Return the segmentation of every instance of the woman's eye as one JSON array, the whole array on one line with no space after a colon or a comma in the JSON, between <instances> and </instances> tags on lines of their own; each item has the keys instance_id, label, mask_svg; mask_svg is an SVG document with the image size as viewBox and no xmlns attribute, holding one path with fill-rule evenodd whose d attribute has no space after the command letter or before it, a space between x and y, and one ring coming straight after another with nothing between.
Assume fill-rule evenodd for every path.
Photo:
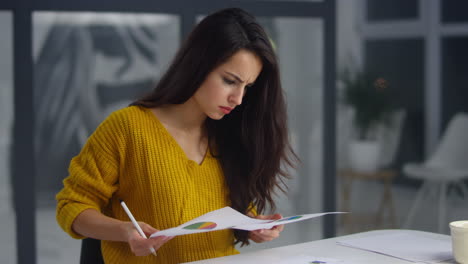
<instances>
[{"instance_id":1,"label":"woman's eye","mask_svg":"<svg viewBox=\"0 0 468 264\"><path fill-rule=\"evenodd\" d=\"M235 81L227 78L223 78L223 80L226 84L230 85L235 84Z\"/></svg>"}]
</instances>

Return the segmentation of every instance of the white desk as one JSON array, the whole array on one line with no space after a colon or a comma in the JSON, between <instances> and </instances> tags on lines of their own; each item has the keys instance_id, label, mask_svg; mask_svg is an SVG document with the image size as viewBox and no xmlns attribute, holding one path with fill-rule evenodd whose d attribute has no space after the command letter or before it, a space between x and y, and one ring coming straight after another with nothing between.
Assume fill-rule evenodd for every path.
<instances>
[{"instance_id":1,"label":"white desk","mask_svg":"<svg viewBox=\"0 0 468 264\"><path fill-rule=\"evenodd\" d=\"M356 263L388 264L413 263L392 257L363 250L353 248L336 244L336 241L341 239L363 237L386 233L391 234L398 232L412 233L412 232L432 238L443 240L450 240L451 236L419 231L394 229L396 230L379 230L360 233L344 236L303 243L281 247L240 254L236 255L205 260L189 262L195 264L235 264L243 263L268 264L277 263L298 255L305 254L317 257L331 258ZM455 263L453 262L439 262L442 263Z\"/></svg>"}]
</instances>

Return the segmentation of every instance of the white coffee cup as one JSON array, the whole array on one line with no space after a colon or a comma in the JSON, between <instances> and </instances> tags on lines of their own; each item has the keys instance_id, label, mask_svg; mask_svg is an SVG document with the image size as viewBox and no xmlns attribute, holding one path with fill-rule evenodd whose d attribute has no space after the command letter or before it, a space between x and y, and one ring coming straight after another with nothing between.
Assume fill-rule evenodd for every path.
<instances>
[{"instance_id":1,"label":"white coffee cup","mask_svg":"<svg viewBox=\"0 0 468 264\"><path fill-rule=\"evenodd\" d=\"M452 244L452 248L454 257L457 262L463 264L468 264L468 220L464 220L462 221L454 221L449 224L451 232Z\"/></svg>"}]
</instances>

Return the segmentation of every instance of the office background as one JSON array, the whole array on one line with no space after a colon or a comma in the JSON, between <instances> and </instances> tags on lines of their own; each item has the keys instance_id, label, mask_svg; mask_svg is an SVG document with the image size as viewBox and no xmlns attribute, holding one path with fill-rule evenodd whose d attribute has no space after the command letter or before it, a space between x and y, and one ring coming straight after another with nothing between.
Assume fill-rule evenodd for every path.
<instances>
[{"instance_id":1,"label":"office background","mask_svg":"<svg viewBox=\"0 0 468 264\"><path fill-rule=\"evenodd\" d=\"M396 102L406 113L396 154L390 166L398 172L392 185L399 226L421 182L408 179L401 171L403 164L412 161L423 161L433 150L449 120L455 113L468 110L468 50L468 5L462 1L422 0L374 1L354 0L280 1L179 1L146 3L142 1L131 2L122 0L97 4L91 1L64 3L60 1L42 1L43 3L4 1L0 5L0 123L0 263L76 263L79 257L80 242L67 237L56 224L54 195L60 189L62 179L67 176L68 162L78 151L94 128L112 111L124 106L153 86L171 59L181 41L202 16L220 8L234 6L245 8L257 16L276 46L282 72L282 79L288 101L292 142L302 161L289 183L288 193L277 196L278 210L285 215L340 210L340 180L336 172L348 166L347 127L344 121L348 111L340 99L341 89L336 73L343 69L373 69L389 80L397 98ZM308 241L368 229L375 226L357 224L351 232L343 227L341 219L326 217L288 226L281 239L272 243L252 246L244 251ZM359 183L352 198L358 206L355 211L373 212L382 191L381 183ZM449 218L466 217L466 202L454 199L449 201ZM411 228L437 232L436 227L426 219L435 217L428 212L419 214L421 221Z\"/></svg>"}]
</instances>

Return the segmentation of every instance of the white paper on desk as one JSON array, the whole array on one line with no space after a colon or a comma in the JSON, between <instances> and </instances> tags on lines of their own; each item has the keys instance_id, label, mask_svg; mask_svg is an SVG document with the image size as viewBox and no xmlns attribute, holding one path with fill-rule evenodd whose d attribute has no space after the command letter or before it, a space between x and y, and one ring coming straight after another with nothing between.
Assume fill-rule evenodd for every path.
<instances>
[{"instance_id":1,"label":"white paper on desk","mask_svg":"<svg viewBox=\"0 0 468 264\"><path fill-rule=\"evenodd\" d=\"M285 224L304 220L315 217L317 217L330 213L324 213L308 215L302 215L290 217L286 217L278 220L260 220L249 217L238 212L230 207L225 207L205 214L176 227L163 230L154 233L149 237L166 236L173 236L197 233L208 232L230 228L246 230L253 230L266 228L268 229L276 225ZM331 212L335 214L339 212Z\"/></svg>"},{"instance_id":2,"label":"white paper on desk","mask_svg":"<svg viewBox=\"0 0 468 264\"><path fill-rule=\"evenodd\" d=\"M388 234L384 234L366 237L358 238L345 239L337 241L338 244L374 252L413 262L434 263L453 259L450 241L440 240L415 234L402 233Z\"/></svg>"},{"instance_id":3,"label":"white paper on desk","mask_svg":"<svg viewBox=\"0 0 468 264\"><path fill-rule=\"evenodd\" d=\"M274 264L346 264L350 262L345 262L342 260L332 258L318 257L311 256L305 255L297 255L299 256L287 257L283 258L279 260L275 260Z\"/></svg>"}]
</instances>

